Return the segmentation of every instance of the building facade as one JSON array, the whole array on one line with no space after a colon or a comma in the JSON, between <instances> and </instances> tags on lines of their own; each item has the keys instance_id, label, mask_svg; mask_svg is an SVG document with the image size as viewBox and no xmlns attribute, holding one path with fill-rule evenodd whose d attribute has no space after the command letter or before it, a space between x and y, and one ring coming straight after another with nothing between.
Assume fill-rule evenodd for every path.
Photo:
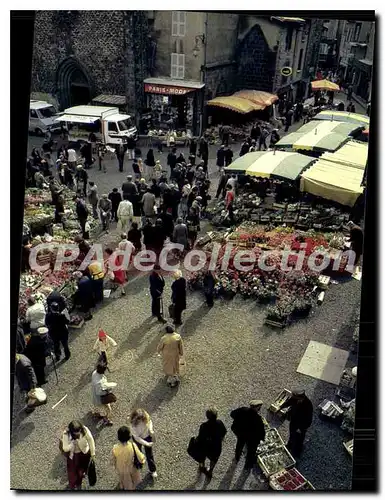
<instances>
[{"instance_id":1,"label":"building facade","mask_svg":"<svg viewBox=\"0 0 385 500\"><path fill-rule=\"evenodd\" d=\"M166 125L181 129L191 129L194 135L200 134L207 122L207 101L221 95L230 95L236 91L246 89L265 90L293 99L305 97L312 70L316 67L323 21L281 17L259 16L230 13L171 11L38 11L36 17L32 86L32 96L57 101L60 109L90 102L101 94L120 96L128 111L137 118L146 113L155 117L156 126Z\"/></svg>"},{"instance_id":2,"label":"building facade","mask_svg":"<svg viewBox=\"0 0 385 500\"><path fill-rule=\"evenodd\" d=\"M338 65L342 77L345 83L351 83L355 94L365 101L370 101L372 80L372 71L375 41L375 22L365 21L342 21L340 28L340 41L338 59Z\"/></svg>"},{"instance_id":3,"label":"building facade","mask_svg":"<svg viewBox=\"0 0 385 500\"><path fill-rule=\"evenodd\" d=\"M100 94L118 95L126 97L126 109L134 115L139 111L144 99L142 84L144 78L147 74L147 48L148 44L147 31L147 17L144 12L136 11L38 11L36 14L31 94L52 101L56 101L61 110L74 105L87 103Z\"/></svg>"}]
</instances>

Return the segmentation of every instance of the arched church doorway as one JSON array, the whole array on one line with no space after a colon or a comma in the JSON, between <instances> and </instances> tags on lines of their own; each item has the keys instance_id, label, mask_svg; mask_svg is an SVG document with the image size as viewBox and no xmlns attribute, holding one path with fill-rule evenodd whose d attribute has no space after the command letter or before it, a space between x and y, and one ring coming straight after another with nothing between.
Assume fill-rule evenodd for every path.
<instances>
[{"instance_id":1,"label":"arched church doorway","mask_svg":"<svg viewBox=\"0 0 385 500\"><path fill-rule=\"evenodd\" d=\"M59 99L62 110L63 109L73 106L89 103L93 97L92 93L91 82L89 77L84 69L75 59L71 57L66 60L59 66L57 79Z\"/></svg>"}]
</instances>

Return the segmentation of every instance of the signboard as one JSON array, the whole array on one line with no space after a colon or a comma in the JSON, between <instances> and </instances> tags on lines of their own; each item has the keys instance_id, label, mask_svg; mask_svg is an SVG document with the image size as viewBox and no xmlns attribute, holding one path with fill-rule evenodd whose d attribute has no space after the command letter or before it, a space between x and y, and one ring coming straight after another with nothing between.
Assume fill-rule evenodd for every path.
<instances>
[{"instance_id":1,"label":"signboard","mask_svg":"<svg viewBox=\"0 0 385 500\"><path fill-rule=\"evenodd\" d=\"M283 67L281 70L281 75L286 76L286 77L292 75L293 70L292 69L291 67Z\"/></svg>"},{"instance_id":2,"label":"signboard","mask_svg":"<svg viewBox=\"0 0 385 500\"><path fill-rule=\"evenodd\" d=\"M145 84L145 88L144 89L146 93L160 94L165 95L184 95L195 90L195 89L180 87L171 86L165 85L161 85Z\"/></svg>"}]
</instances>

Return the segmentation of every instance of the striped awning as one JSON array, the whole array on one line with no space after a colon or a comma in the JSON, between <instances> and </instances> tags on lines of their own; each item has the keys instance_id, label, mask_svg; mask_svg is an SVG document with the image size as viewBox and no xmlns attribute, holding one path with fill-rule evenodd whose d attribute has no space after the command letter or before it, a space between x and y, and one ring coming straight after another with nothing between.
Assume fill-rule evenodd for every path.
<instances>
[{"instance_id":1,"label":"striped awning","mask_svg":"<svg viewBox=\"0 0 385 500\"><path fill-rule=\"evenodd\" d=\"M234 96L223 96L221 97L217 97L207 102L207 105L225 108L242 114L246 114L255 111L262 110L267 106L250 101L250 100Z\"/></svg>"},{"instance_id":2,"label":"striped awning","mask_svg":"<svg viewBox=\"0 0 385 500\"><path fill-rule=\"evenodd\" d=\"M350 135L360 130L360 126L357 124L327 121L312 121L301 127L297 132L286 135L276 145L277 148L283 148L287 149L323 152L327 151L334 152L346 142L348 141Z\"/></svg>"},{"instance_id":3,"label":"striped awning","mask_svg":"<svg viewBox=\"0 0 385 500\"><path fill-rule=\"evenodd\" d=\"M331 162L320 159L301 175L300 188L302 192L306 192L322 198L336 202L346 206L352 207L355 203L360 195L363 191L362 182L364 171L356 168Z\"/></svg>"},{"instance_id":4,"label":"striped awning","mask_svg":"<svg viewBox=\"0 0 385 500\"><path fill-rule=\"evenodd\" d=\"M344 111L336 111L324 110L317 114L313 119L318 120L336 121L348 123L356 123L360 124L364 126L368 126L370 122L369 117L361 114L355 113L351 113Z\"/></svg>"},{"instance_id":5,"label":"striped awning","mask_svg":"<svg viewBox=\"0 0 385 500\"><path fill-rule=\"evenodd\" d=\"M297 179L301 173L315 161L314 158L294 152L272 151L261 151L248 153L237 159L230 165L224 169L226 173L235 173L259 177L277 177L292 180Z\"/></svg>"},{"instance_id":6,"label":"striped awning","mask_svg":"<svg viewBox=\"0 0 385 500\"><path fill-rule=\"evenodd\" d=\"M368 144L366 143L350 140L344 145L334 153L327 152L321 155L320 159L325 160L347 166L354 167L359 169L364 170L367 162L368 156Z\"/></svg>"}]
</instances>

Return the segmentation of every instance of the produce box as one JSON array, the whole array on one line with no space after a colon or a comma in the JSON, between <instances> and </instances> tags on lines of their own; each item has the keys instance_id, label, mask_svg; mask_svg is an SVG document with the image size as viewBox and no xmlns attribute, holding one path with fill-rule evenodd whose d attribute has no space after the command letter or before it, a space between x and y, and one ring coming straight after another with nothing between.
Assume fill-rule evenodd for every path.
<instances>
[{"instance_id":1,"label":"produce box","mask_svg":"<svg viewBox=\"0 0 385 500\"><path fill-rule=\"evenodd\" d=\"M330 283L331 278L328 276L324 275L320 275L318 279L318 287L323 290L326 290L328 287Z\"/></svg>"},{"instance_id":2,"label":"produce box","mask_svg":"<svg viewBox=\"0 0 385 500\"><path fill-rule=\"evenodd\" d=\"M272 489L279 491L297 491L305 489L309 489L314 490L314 488L298 470L294 468L288 470L282 470L277 473L272 475L269 479L269 484Z\"/></svg>"},{"instance_id":3,"label":"produce box","mask_svg":"<svg viewBox=\"0 0 385 500\"><path fill-rule=\"evenodd\" d=\"M276 448L280 446L284 446L284 442L276 428L268 428L270 429L266 430L265 437L265 441L261 442L257 449L257 454L265 453L266 452L271 451Z\"/></svg>"},{"instance_id":4,"label":"produce box","mask_svg":"<svg viewBox=\"0 0 385 500\"><path fill-rule=\"evenodd\" d=\"M259 466L260 466L265 476L268 477L284 469L290 468L294 466L296 462L295 460L285 446L281 446L274 449L274 450L259 454L257 458Z\"/></svg>"},{"instance_id":5,"label":"produce box","mask_svg":"<svg viewBox=\"0 0 385 500\"><path fill-rule=\"evenodd\" d=\"M321 414L324 416L334 420L340 418L343 414L343 410L335 403L329 400L325 399L317 407L321 410Z\"/></svg>"},{"instance_id":6,"label":"produce box","mask_svg":"<svg viewBox=\"0 0 385 500\"><path fill-rule=\"evenodd\" d=\"M274 402L270 405L269 410L269 411L273 413L277 413L281 412L282 415L282 412L281 407L292 395L291 391L287 389L283 389Z\"/></svg>"}]
</instances>

